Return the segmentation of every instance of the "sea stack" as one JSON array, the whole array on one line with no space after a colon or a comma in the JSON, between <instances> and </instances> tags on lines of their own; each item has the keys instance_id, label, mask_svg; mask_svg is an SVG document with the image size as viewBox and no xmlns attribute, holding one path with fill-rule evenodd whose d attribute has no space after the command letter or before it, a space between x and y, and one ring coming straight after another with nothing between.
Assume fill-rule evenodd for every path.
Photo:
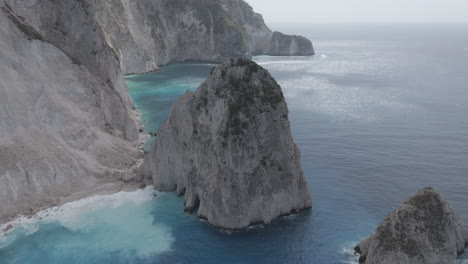
<instances>
[{"instance_id":1,"label":"sea stack","mask_svg":"<svg viewBox=\"0 0 468 264\"><path fill-rule=\"evenodd\" d=\"M363 240L355 249L361 256L359 262L367 264L451 264L455 263L457 256L462 255L468 242L468 230L467 226L463 224L460 218L453 210L445 199L437 191L429 187L422 190L402 203L400 208L388 215L373 234Z\"/></svg>"},{"instance_id":2,"label":"sea stack","mask_svg":"<svg viewBox=\"0 0 468 264\"><path fill-rule=\"evenodd\" d=\"M207 221L214 226L227 229L244 229L253 224L268 223L280 216L290 214L311 207L311 195L300 164L300 153L291 135L287 106L281 88L265 69L248 59L231 59L212 70L206 81L193 93L188 91L173 104L169 117L160 128L151 150L145 158L141 171L145 176L153 178L155 188L164 191L176 190L179 195L185 194L185 210L189 212L197 211L199 217Z\"/></svg>"}]
</instances>

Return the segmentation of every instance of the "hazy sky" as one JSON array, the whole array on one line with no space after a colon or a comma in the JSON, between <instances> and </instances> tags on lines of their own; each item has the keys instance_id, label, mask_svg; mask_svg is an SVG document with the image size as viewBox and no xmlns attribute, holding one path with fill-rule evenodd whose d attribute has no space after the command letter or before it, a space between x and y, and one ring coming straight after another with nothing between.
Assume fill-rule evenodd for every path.
<instances>
[{"instance_id":1,"label":"hazy sky","mask_svg":"<svg viewBox=\"0 0 468 264\"><path fill-rule=\"evenodd\" d=\"M468 0L245 0L253 6L255 11L263 14L266 21L271 23L286 22L337 23L344 22L367 22L400 23L468 23Z\"/></svg>"}]
</instances>

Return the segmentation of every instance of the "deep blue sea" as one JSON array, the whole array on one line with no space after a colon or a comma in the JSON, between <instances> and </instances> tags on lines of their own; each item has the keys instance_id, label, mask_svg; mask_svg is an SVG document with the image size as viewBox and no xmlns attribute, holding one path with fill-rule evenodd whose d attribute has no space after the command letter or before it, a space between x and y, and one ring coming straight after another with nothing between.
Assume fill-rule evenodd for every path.
<instances>
[{"instance_id":1,"label":"deep blue sea","mask_svg":"<svg viewBox=\"0 0 468 264\"><path fill-rule=\"evenodd\" d=\"M298 215L282 218L269 225L256 227L242 232L230 232L217 230L200 221L195 216L183 214L183 199L169 193L156 193L150 188L131 193L121 193L109 196L90 198L42 213L40 218L26 219L6 237L0 236L0 263L37 264L114 263L139 264L168 263L181 264L204 263L333 264L356 263L351 249L358 241L372 232L387 213L397 208L400 202L425 186L432 186L441 191L464 220L468 223L468 25L337 25L293 26L279 25L274 29L305 35L313 40L317 55L310 57L254 57L255 61L270 71L282 86L289 108L293 135L302 153L302 165L313 195L313 209ZM167 116L172 102L187 89L195 90L215 64L182 63L166 66L157 72L126 77L130 94L143 116L146 132L155 132Z\"/></svg>"}]
</instances>

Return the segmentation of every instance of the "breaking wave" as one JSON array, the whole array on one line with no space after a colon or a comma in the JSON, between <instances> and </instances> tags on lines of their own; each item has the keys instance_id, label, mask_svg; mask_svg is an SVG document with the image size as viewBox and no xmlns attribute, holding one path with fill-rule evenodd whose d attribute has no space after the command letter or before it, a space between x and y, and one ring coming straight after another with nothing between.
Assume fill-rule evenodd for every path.
<instances>
[{"instance_id":1,"label":"breaking wave","mask_svg":"<svg viewBox=\"0 0 468 264\"><path fill-rule=\"evenodd\" d=\"M16 250L27 249L29 243L35 243L42 252L55 252L54 260L65 260L67 256L73 255L77 252L83 252L93 259L98 259L102 256L119 253L136 258L144 258L169 251L174 240L169 227L158 223L152 213L153 204L150 202L155 198L155 194L160 195L152 187L132 192L121 192L110 195L94 196L42 211L31 217L22 217L1 226L1 230L11 228L6 232L0 235L0 250L6 250L10 247ZM23 261L31 262L33 255L29 259L27 252L23 252L20 256L27 258ZM44 235L48 239L43 239Z\"/></svg>"}]
</instances>

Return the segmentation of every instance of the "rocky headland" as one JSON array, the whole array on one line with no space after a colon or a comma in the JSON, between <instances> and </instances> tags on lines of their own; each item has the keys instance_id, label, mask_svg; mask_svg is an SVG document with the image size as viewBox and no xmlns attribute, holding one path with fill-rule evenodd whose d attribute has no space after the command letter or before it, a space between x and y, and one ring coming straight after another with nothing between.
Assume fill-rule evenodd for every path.
<instances>
[{"instance_id":1,"label":"rocky headland","mask_svg":"<svg viewBox=\"0 0 468 264\"><path fill-rule=\"evenodd\" d=\"M398 209L386 217L373 234L363 240L355 249L356 253L360 254L359 262L367 264L451 264L455 263L457 257L463 253L468 243L468 228L450 206L448 202L437 191L432 188L425 188L402 203Z\"/></svg>"},{"instance_id":2,"label":"rocky headland","mask_svg":"<svg viewBox=\"0 0 468 264\"><path fill-rule=\"evenodd\" d=\"M156 188L165 191L175 191L181 195L185 195L185 210L189 212L196 211L199 217L208 221L211 225L227 229L242 229L254 224L269 223L278 216L290 214L311 207L311 196L300 163L300 153L292 138L288 116L288 109L281 88L265 69L248 59L231 59L212 70L206 81L193 93L188 91L173 104L169 117L159 130L151 151L145 158L141 169L145 177L152 177Z\"/></svg>"},{"instance_id":3,"label":"rocky headland","mask_svg":"<svg viewBox=\"0 0 468 264\"><path fill-rule=\"evenodd\" d=\"M98 193L108 193L127 188L136 188L146 181L136 172L143 155L140 148L143 137L139 132L139 117L128 94L123 78L124 74L154 71L160 65L187 60L220 61L232 57L248 57L257 54L313 55L312 43L296 36L278 36L266 26L261 15L254 12L250 6L241 0L107 0L97 1L85 0L67 1L45 0L0 0L0 107L0 216L0 223L13 217Z\"/></svg>"}]
</instances>

